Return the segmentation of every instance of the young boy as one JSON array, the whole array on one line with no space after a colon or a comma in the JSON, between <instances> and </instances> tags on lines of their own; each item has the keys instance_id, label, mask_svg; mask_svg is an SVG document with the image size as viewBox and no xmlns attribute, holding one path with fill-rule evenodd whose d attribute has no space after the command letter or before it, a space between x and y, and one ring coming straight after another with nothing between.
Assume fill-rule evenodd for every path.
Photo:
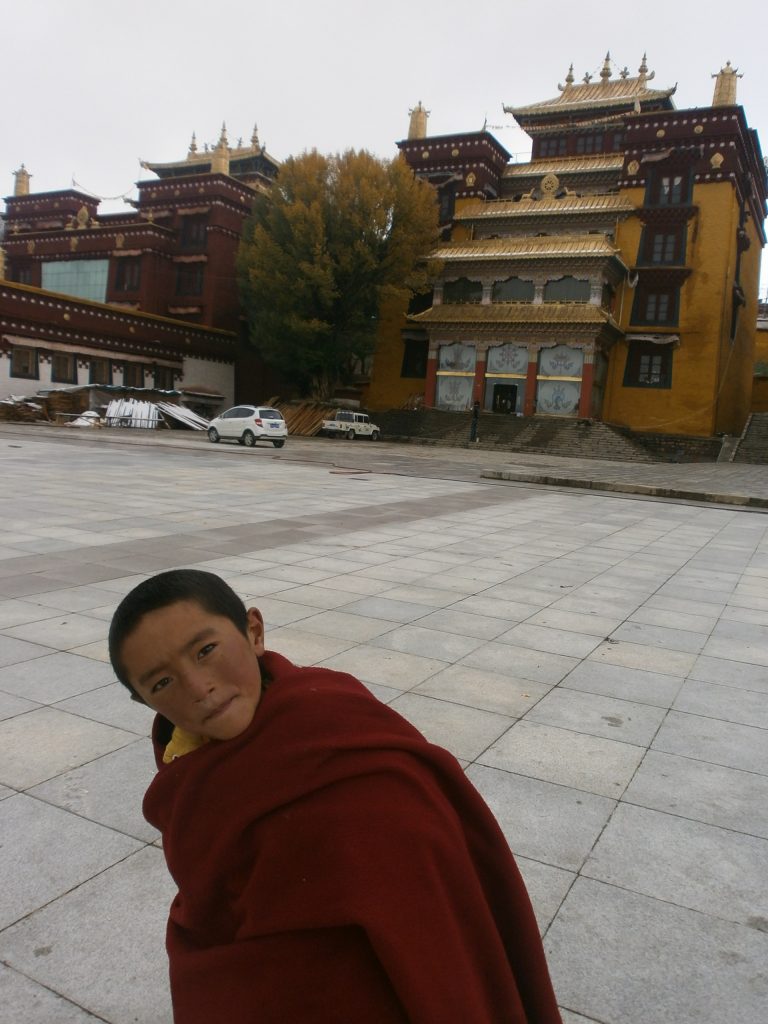
<instances>
[{"instance_id":1,"label":"young boy","mask_svg":"<svg viewBox=\"0 0 768 1024\"><path fill-rule=\"evenodd\" d=\"M214 574L176 569L147 580L124 598L114 615L109 634L110 656L117 676L138 699L158 711L152 733L159 770L144 799L145 818L161 831L167 864L179 890L171 906L167 936L175 1024L561 1024L535 920L513 857L492 815L451 755L427 742L409 723L379 701L354 677L321 668L300 668L265 648L263 619Z\"/></svg>"}]
</instances>

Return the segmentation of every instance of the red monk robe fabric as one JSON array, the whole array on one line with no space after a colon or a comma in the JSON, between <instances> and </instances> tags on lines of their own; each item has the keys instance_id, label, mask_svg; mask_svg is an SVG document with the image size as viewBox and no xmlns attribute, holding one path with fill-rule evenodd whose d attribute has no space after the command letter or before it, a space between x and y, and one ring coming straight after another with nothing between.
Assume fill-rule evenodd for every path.
<instances>
[{"instance_id":1,"label":"red monk robe fabric","mask_svg":"<svg viewBox=\"0 0 768 1024\"><path fill-rule=\"evenodd\" d=\"M165 856L179 892L171 907L167 936L175 1024L561 1024L535 920L523 882L496 821L451 754L428 743L409 723L377 700L353 677L317 668L300 668L268 651L262 665L272 680L248 729L234 740L211 742L165 766L157 736L164 719L155 722L155 747L160 770L143 801L146 819L162 832Z\"/></svg>"}]
</instances>

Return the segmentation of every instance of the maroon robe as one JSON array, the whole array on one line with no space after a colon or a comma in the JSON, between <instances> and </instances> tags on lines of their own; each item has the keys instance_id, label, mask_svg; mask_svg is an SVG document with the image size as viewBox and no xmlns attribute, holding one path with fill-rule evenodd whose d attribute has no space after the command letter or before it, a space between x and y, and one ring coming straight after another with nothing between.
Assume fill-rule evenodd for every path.
<instances>
[{"instance_id":1,"label":"maroon robe","mask_svg":"<svg viewBox=\"0 0 768 1024\"><path fill-rule=\"evenodd\" d=\"M428 743L408 722L374 698L354 677L318 668L298 668L277 654L267 652L262 663L272 680L248 729L235 739L207 744L164 766L159 736L168 723L158 715L154 735L159 771L143 801L146 819L162 832L165 857L179 891L171 907L167 935L175 1022L183 1024L561 1024L536 923L522 879L495 819L450 753Z\"/></svg>"}]
</instances>

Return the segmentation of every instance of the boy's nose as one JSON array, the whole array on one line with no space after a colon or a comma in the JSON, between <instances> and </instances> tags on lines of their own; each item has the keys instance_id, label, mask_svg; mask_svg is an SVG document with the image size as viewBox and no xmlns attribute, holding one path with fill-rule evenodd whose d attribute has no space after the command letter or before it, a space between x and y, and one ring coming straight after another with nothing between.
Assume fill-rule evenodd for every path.
<instances>
[{"instance_id":1,"label":"boy's nose","mask_svg":"<svg viewBox=\"0 0 768 1024\"><path fill-rule=\"evenodd\" d=\"M195 702L201 702L214 692L215 687L211 679L204 674L200 673L190 673L186 680L188 692Z\"/></svg>"}]
</instances>

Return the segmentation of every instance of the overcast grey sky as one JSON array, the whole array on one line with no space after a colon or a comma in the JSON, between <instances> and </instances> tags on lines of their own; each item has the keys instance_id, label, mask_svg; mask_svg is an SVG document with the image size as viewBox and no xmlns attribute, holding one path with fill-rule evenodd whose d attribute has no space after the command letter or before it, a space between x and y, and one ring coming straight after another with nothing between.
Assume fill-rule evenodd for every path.
<instances>
[{"instance_id":1,"label":"overcast grey sky","mask_svg":"<svg viewBox=\"0 0 768 1024\"><path fill-rule=\"evenodd\" d=\"M199 144L215 142L225 120L231 144L249 138L256 121L262 143L278 160L312 147L327 152L360 147L388 157L407 132L409 109L420 99L431 112L429 134L480 129L485 121L507 150L525 160L530 141L502 111L502 104L519 105L555 96L571 61L578 81L587 71L597 75L609 49L617 72L626 64L634 76L645 51L658 87L677 85L676 107L708 106L712 97L712 76L728 59L743 73L738 98L768 152L768 92L765 73L768 6L763 0L726 4L712 0L646 0L641 4L608 4L603 0L545 4L538 0L432 0L395 0L367 5L353 0L283 0L274 4L229 0L29 0L5 4L0 27L3 44L0 149L0 196L13 193L13 172L23 161L33 175L32 190L68 188L74 179L84 190L103 196L134 195L134 182L149 175L138 162L182 159L194 130ZM762 295L768 291L768 275L764 265ZM103 212L121 207L109 202Z\"/></svg>"}]
</instances>

